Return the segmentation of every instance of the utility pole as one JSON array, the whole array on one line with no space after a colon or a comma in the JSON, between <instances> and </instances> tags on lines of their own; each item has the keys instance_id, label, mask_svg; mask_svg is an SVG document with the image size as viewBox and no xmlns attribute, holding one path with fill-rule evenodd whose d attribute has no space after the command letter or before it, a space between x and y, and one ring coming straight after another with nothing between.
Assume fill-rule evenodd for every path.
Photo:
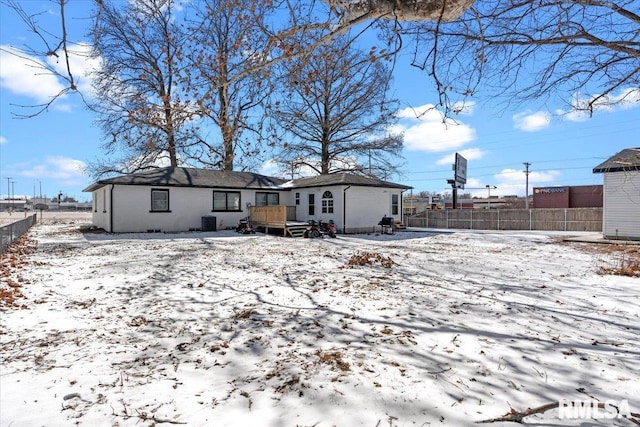
<instances>
[{"instance_id":1,"label":"utility pole","mask_svg":"<svg viewBox=\"0 0 640 427\"><path fill-rule=\"evenodd\" d=\"M10 182L12 178L8 178L10 177L6 178L7 180L7 200L11 199L10 198Z\"/></svg>"},{"instance_id":2,"label":"utility pole","mask_svg":"<svg viewBox=\"0 0 640 427\"><path fill-rule=\"evenodd\" d=\"M532 172L528 169L531 165L532 164L528 162L524 162L525 167L525 171L522 171L525 173L526 177L526 183L525 204L525 208L529 210L529 194L528 190L529 184L529 174Z\"/></svg>"}]
</instances>

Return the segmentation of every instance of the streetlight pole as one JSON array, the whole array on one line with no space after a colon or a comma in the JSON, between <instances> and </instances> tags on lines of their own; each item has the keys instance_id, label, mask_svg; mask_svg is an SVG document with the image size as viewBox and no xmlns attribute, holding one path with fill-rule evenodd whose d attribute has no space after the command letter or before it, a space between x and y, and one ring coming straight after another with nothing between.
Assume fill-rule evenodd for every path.
<instances>
[{"instance_id":1,"label":"streetlight pole","mask_svg":"<svg viewBox=\"0 0 640 427\"><path fill-rule=\"evenodd\" d=\"M485 186L488 192L488 199L487 204L488 202L488 209L490 209L490 192L491 188L492 188L496 189L497 187L496 186L486 185Z\"/></svg>"},{"instance_id":2,"label":"streetlight pole","mask_svg":"<svg viewBox=\"0 0 640 427\"><path fill-rule=\"evenodd\" d=\"M532 164L528 162L524 162L525 168L526 168L524 172L526 176L526 184L525 203L525 207L528 211L529 207L529 194L528 190L529 182L529 176L530 172L529 168Z\"/></svg>"}]
</instances>

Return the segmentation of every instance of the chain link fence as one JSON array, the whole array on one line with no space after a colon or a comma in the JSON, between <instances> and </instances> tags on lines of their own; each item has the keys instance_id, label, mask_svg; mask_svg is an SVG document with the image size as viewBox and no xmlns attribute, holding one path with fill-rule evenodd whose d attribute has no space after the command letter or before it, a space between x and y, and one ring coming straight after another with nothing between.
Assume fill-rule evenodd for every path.
<instances>
[{"instance_id":1,"label":"chain link fence","mask_svg":"<svg viewBox=\"0 0 640 427\"><path fill-rule=\"evenodd\" d=\"M7 247L17 239L26 233L36 222L37 215L34 214L23 219L0 227L0 253L4 253Z\"/></svg>"}]
</instances>

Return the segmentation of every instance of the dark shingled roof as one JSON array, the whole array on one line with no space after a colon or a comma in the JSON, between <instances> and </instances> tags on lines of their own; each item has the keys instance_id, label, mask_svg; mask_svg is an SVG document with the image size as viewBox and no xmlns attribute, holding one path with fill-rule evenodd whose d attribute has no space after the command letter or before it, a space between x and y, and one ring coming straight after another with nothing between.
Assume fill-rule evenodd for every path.
<instances>
[{"instance_id":1,"label":"dark shingled roof","mask_svg":"<svg viewBox=\"0 0 640 427\"><path fill-rule=\"evenodd\" d=\"M634 171L640 171L640 147L634 148L625 149L610 158L593 169L593 173L621 172Z\"/></svg>"},{"instance_id":2,"label":"dark shingled roof","mask_svg":"<svg viewBox=\"0 0 640 427\"><path fill-rule=\"evenodd\" d=\"M336 185L347 185L373 187L395 188L404 189L411 189L412 187L381 180L374 178L346 173L334 173L310 177L302 178L294 180L287 184L294 188L301 188L316 187Z\"/></svg>"},{"instance_id":3,"label":"dark shingled roof","mask_svg":"<svg viewBox=\"0 0 640 427\"><path fill-rule=\"evenodd\" d=\"M135 173L97 181L82 191L91 192L109 184L130 185L189 187L220 188L245 189L263 189L280 190L285 180L247 172L238 172L176 167L166 167L143 172Z\"/></svg>"}]
</instances>

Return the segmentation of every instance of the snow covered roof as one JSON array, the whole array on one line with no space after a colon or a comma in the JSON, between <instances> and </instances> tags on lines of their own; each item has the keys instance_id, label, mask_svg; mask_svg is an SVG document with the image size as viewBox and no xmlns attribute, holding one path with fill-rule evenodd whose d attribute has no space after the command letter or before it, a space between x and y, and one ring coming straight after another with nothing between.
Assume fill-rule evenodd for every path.
<instances>
[{"instance_id":1,"label":"snow covered roof","mask_svg":"<svg viewBox=\"0 0 640 427\"><path fill-rule=\"evenodd\" d=\"M177 167L166 167L138 173L129 174L97 181L82 191L87 192L92 192L106 185L114 184L123 185L151 185L181 187L230 188L239 189L265 189L278 190L285 180L249 172L239 172Z\"/></svg>"},{"instance_id":2,"label":"snow covered roof","mask_svg":"<svg viewBox=\"0 0 640 427\"><path fill-rule=\"evenodd\" d=\"M594 168L592 173L622 172L631 171L640 171L640 147L634 148L624 149L604 162Z\"/></svg>"}]
</instances>

